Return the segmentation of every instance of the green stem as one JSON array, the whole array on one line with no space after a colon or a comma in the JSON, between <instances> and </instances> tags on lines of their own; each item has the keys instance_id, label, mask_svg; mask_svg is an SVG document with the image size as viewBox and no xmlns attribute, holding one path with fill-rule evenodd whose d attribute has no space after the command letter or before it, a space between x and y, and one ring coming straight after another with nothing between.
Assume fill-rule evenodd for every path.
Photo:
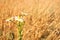
<instances>
[{"instance_id":1,"label":"green stem","mask_svg":"<svg viewBox=\"0 0 60 40\"><path fill-rule=\"evenodd\" d=\"M18 21L18 25L19 35L19 40L22 40L23 33L22 35L23 27L22 26L24 25L24 21L23 23L19 22Z\"/></svg>"}]
</instances>

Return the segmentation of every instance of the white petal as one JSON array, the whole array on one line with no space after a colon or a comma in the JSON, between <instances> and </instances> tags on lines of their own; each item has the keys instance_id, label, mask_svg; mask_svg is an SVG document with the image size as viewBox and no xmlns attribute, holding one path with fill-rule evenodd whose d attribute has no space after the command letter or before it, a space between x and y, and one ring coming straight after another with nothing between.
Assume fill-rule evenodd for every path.
<instances>
[{"instance_id":1,"label":"white petal","mask_svg":"<svg viewBox=\"0 0 60 40\"><path fill-rule=\"evenodd\" d=\"M18 17L17 16L13 17L16 19L14 20L18 20Z\"/></svg>"},{"instance_id":2,"label":"white petal","mask_svg":"<svg viewBox=\"0 0 60 40\"><path fill-rule=\"evenodd\" d=\"M7 22L11 20L6 20Z\"/></svg>"},{"instance_id":3,"label":"white petal","mask_svg":"<svg viewBox=\"0 0 60 40\"><path fill-rule=\"evenodd\" d=\"M5 20L7 21L13 20L13 17L9 18Z\"/></svg>"}]
</instances>

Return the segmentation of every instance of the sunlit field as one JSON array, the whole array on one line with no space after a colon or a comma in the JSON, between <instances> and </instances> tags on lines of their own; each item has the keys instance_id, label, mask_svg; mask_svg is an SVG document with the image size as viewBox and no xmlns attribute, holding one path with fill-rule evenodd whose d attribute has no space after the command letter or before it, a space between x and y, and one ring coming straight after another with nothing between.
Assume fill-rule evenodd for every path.
<instances>
[{"instance_id":1,"label":"sunlit field","mask_svg":"<svg viewBox=\"0 0 60 40\"><path fill-rule=\"evenodd\" d=\"M0 40L60 40L60 0L0 0Z\"/></svg>"}]
</instances>

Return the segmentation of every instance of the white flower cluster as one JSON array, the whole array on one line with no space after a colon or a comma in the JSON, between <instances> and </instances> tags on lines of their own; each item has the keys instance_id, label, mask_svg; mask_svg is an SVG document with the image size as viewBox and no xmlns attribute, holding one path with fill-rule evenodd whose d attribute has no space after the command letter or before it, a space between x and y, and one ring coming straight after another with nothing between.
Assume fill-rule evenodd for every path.
<instances>
[{"instance_id":1,"label":"white flower cluster","mask_svg":"<svg viewBox=\"0 0 60 40\"><path fill-rule=\"evenodd\" d=\"M17 16L14 16L16 17L12 17L5 20L8 22L13 20L23 22L24 21L23 18L21 18Z\"/></svg>"},{"instance_id":2,"label":"white flower cluster","mask_svg":"<svg viewBox=\"0 0 60 40\"><path fill-rule=\"evenodd\" d=\"M23 22L24 21L22 17L22 16L26 16L29 15L24 12L21 12L22 15L20 16L14 16L10 18L6 19L7 22L15 20L18 21Z\"/></svg>"},{"instance_id":3,"label":"white flower cluster","mask_svg":"<svg viewBox=\"0 0 60 40\"><path fill-rule=\"evenodd\" d=\"M23 22L25 20L22 18L20 18L16 16L13 18L17 21Z\"/></svg>"}]
</instances>

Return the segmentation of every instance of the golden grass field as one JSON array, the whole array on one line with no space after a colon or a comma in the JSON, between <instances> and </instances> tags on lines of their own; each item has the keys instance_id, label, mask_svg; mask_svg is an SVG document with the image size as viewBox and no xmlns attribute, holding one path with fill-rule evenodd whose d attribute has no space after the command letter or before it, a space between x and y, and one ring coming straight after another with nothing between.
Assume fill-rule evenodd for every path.
<instances>
[{"instance_id":1,"label":"golden grass field","mask_svg":"<svg viewBox=\"0 0 60 40\"><path fill-rule=\"evenodd\" d=\"M15 24L14 24L15 22L16 24L15 20L14 23L12 23L14 22L10 22L10 23L5 21L6 19L11 17L14 16L18 16L22 13L21 12L28 14L28 15L23 17L25 21L25 25L23 27L23 35L22 40L60 40L60 0L0 0L0 40L8 40L6 36L7 33L12 32L14 33L14 40L18 40L18 30Z\"/></svg>"}]
</instances>

